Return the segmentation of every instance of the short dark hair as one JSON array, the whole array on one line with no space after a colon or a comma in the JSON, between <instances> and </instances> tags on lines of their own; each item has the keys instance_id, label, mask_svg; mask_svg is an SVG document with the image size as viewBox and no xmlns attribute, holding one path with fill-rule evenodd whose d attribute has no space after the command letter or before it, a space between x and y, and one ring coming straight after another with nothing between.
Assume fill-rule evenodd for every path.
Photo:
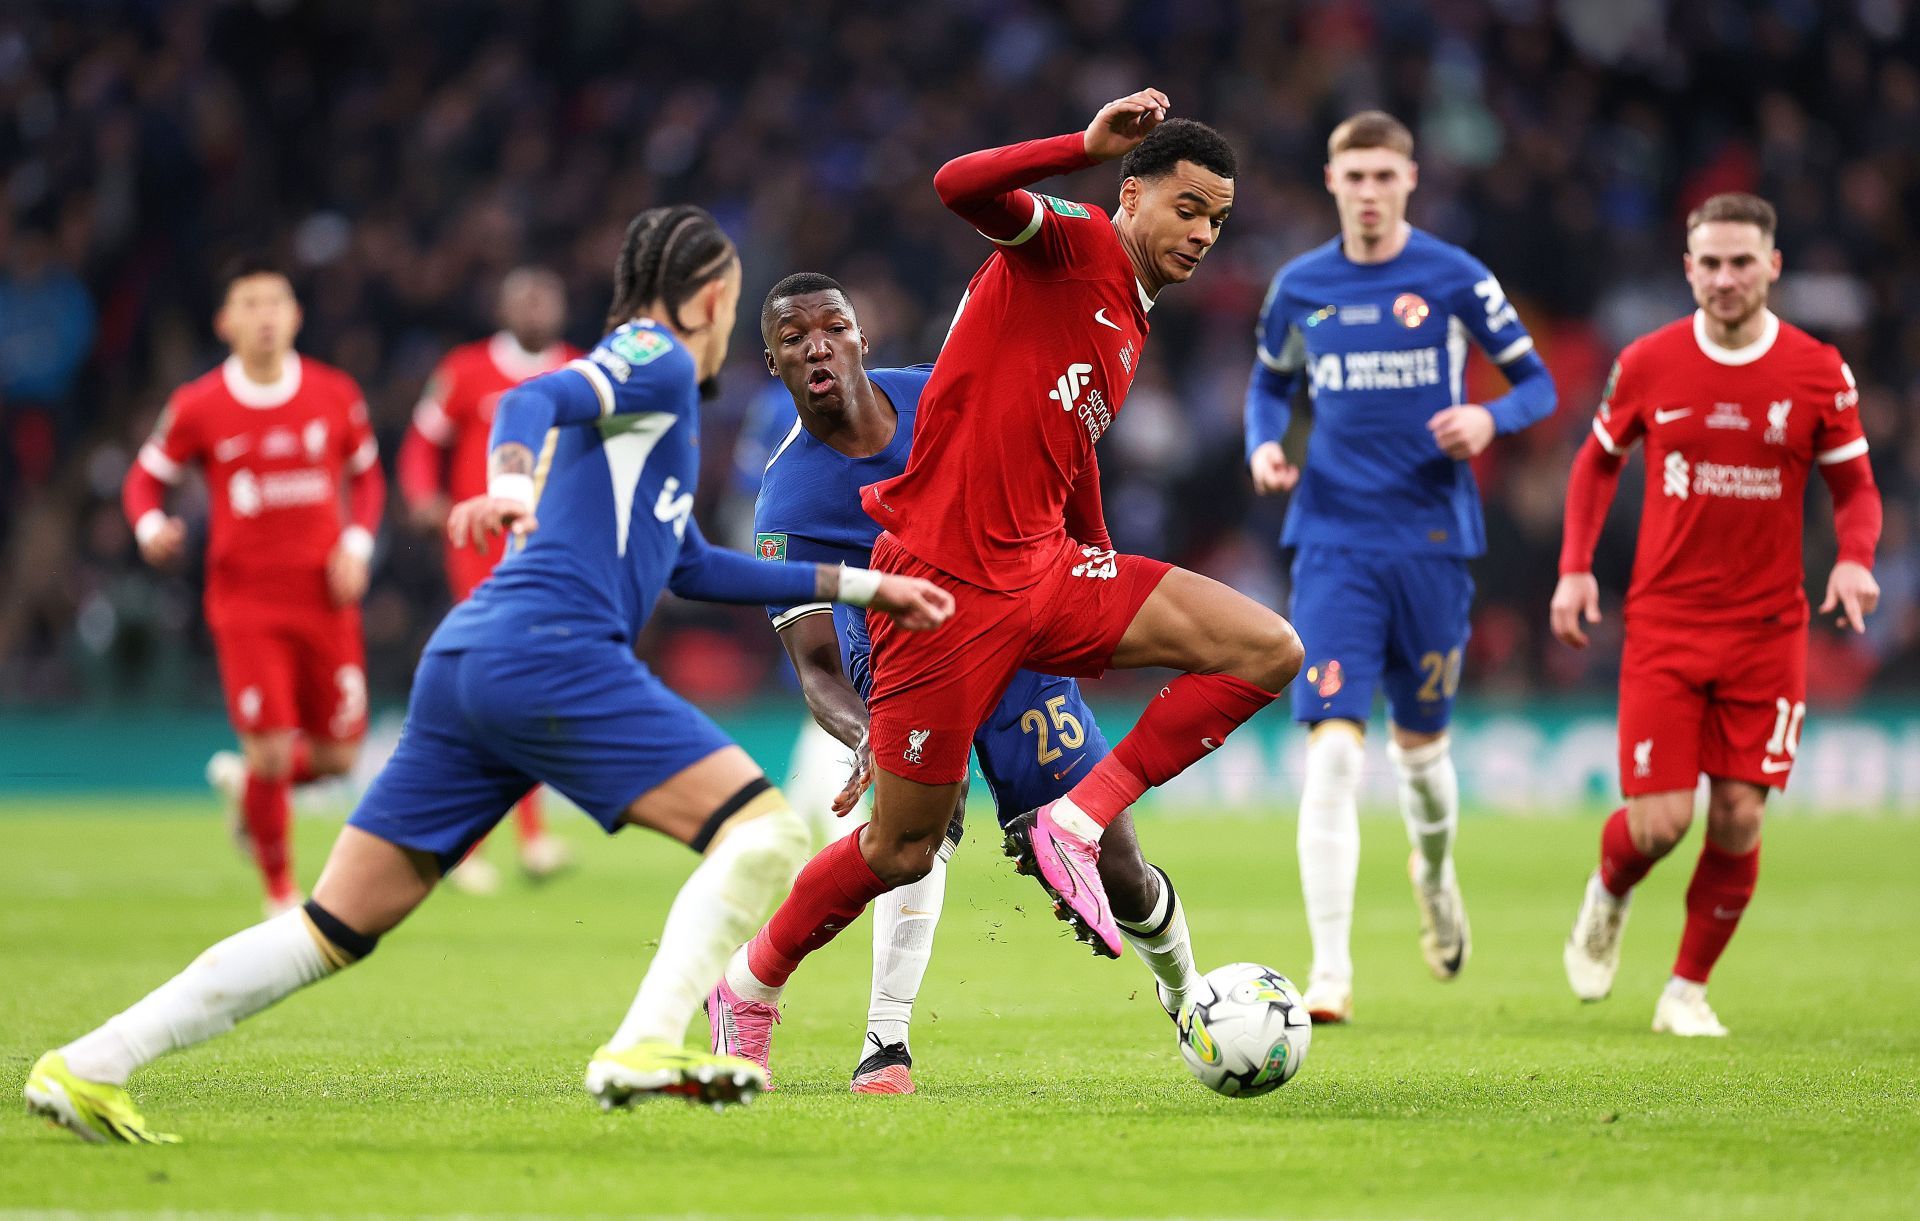
<instances>
[{"instance_id":1,"label":"short dark hair","mask_svg":"<svg viewBox=\"0 0 1920 1221\"><path fill-rule=\"evenodd\" d=\"M281 277L291 285L292 277L285 265L263 250L249 250L238 253L226 260L220 267L218 278L220 297L224 300L238 281L258 275L272 275Z\"/></svg>"},{"instance_id":2,"label":"short dark hair","mask_svg":"<svg viewBox=\"0 0 1920 1221\"><path fill-rule=\"evenodd\" d=\"M1777 213L1773 205L1764 199L1752 194L1733 192L1713 195L1691 211L1685 224L1688 235L1700 225L1708 223L1746 223L1757 226L1764 239L1771 244L1777 231Z\"/></svg>"},{"instance_id":3,"label":"short dark hair","mask_svg":"<svg viewBox=\"0 0 1920 1221\"><path fill-rule=\"evenodd\" d=\"M1180 161L1187 161L1227 179L1235 179L1237 172L1237 159L1231 146L1216 130L1204 123L1192 119L1175 118L1164 121L1121 159L1122 176L1143 179L1158 178L1172 172Z\"/></svg>"},{"instance_id":4,"label":"short dark hair","mask_svg":"<svg viewBox=\"0 0 1920 1221\"><path fill-rule=\"evenodd\" d=\"M760 318L762 337L768 334L774 321L778 306L782 301L798 296L822 292L836 292L848 301L851 311L851 299L842 285L830 276L815 272L800 272L789 275L774 285L764 300Z\"/></svg>"},{"instance_id":5,"label":"short dark hair","mask_svg":"<svg viewBox=\"0 0 1920 1221\"><path fill-rule=\"evenodd\" d=\"M1328 140L1329 161L1341 151L1375 148L1385 148L1410 158L1414 151L1414 138L1409 128L1397 118L1381 110L1365 110L1352 115L1335 127Z\"/></svg>"},{"instance_id":6,"label":"short dark hair","mask_svg":"<svg viewBox=\"0 0 1920 1221\"><path fill-rule=\"evenodd\" d=\"M609 329L625 324L656 302L665 306L669 321L680 328L678 310L700 288L721 276L737 256L734 245L711 214L694 204L655 207L638 214L628 226L614 270L614 296L608 319Z\"/></svg>"}]
</instances>

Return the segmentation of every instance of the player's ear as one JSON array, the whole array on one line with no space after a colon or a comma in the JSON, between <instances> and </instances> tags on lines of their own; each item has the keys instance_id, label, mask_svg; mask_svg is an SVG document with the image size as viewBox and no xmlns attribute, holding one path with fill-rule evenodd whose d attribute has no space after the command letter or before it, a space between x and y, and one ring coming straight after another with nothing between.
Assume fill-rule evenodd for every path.
<instances>
[{"instance_id":1,"label":"player's ear","mask_svg":"<svg viewBox=\"0 0 1920 1221\"><path fill-rule=\"evenodd\" d=\"M1770 252L1769 257L1770 272L1769 277L1769 283L1778 281L1783 269L1783 260L1781 252L1776 245Z\"/></svg>"},{"instance_id":2,"label":"player's ear","mask_svg":"<svg viewBox=\"0 0 1920 1221\"><path fill-rule=\"evenodd\" d=\"M1418 163L1409 159L1407 165L1408 190L1410 192L1417 188L1419 176Z\"/></svg>"},{"instance_id":3,"label":"player's ear","mask_svg":"<svg viewBox=\"0 0 1920 1221\"><path fill-rule=\"evenodd\" d=\"M1120 204L1123 211L1130 216L1136 212L1139 203L1142 187L1138 178L1130 176L1123 181L1120 190Z\"/></svg>"},{"instance_id":4,"label":"player's ear","mask_svg":"<svg viewBox=\"0 0 1920 1221\"><path fill-rule=\"evenodd\" d=\"M1323 180L1325 188L1329 194L1333 194L1335 190L1335 181L1334 168L1330 160L1323 167Z\"/></svg>"},{"instance_id":5,"label":"player's ear","mask_svg":"<svg viewBox=\"0 0 1920 1221\"><path fill-rule=\"evenodd\" d=\"M773 355L770 348L763 348L763 356L767 370L773 377L779 378L779 373Z\"/></svg>"},{"instance_id":6,"label":"player's ear","mask_svg":"<svg viewBox=\"0 0 1920 1221\"><path fill-rule=\"evenodd\" d=\"M304 324L304 311L296 300L292 307L292 336L297 337Z\"/></svg>"}]
</instances>

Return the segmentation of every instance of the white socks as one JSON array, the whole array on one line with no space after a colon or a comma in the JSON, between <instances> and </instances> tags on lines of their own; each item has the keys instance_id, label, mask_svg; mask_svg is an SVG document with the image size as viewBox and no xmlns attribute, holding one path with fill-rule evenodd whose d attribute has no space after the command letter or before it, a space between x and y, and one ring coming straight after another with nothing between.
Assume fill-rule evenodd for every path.
<instances>
[{"instance_id":1,"label":"white socks","mask_svg":"<svg viewBox=\"0 0 1920 1221\"><path fill-rule=\"evenodd\" d=\"M132 1072L166 1053L188 1047L231 1030L235 1024L346 964L343 955L322 943L304 911L293 910L236 933L203 952L186 969L99 1028L60 1049L72 1073L85 1080L123 1086Z\"/></svg>"},{"instance_id":2,"label":"white socks","mask_svg":"<svg viewBox=\"0 0 1920 1221\"><path fill-rule=\"evenodd\" d=\"M845 786L852 770L853 752L808 716L796 741L787 770L787 779L780 786L794 809L800 813L812 831L814 850L848 835L865 821L858 809L841 818L832 813L832 802Z\"/></svg>"},{"instance_id":3,"label":"white socks","mask_svg":"<svg viewBox=\"0 0 1920 1221\"><path fill-rule=\"evenodd\" d=\"M1105 828L1083 811L1069 797L1060 799L1053 807L1052 816L1054 822L1062 829L1088 842L1097 844L1104 835Z\"/></svg>"},{"instance_id":4,"label":"white socks","mask_svg":"<svg viewBox=\"0 0 1920 1221\"><path fill-rule=\"evenodd\" d=\"M1165 871L1149 865L1159 884L1159 896L1147 918L1136 925L1116 920L1122 935L1158 982L1167 989L1176 1005L1185 1000L1189 988L1196 975L1190 939L1182 905Z\"/></svg>"},{"instance_id":5,"label":"white socks","mask_svg":"<svg viewBox=\"0 0 1920 1221\"><path fill-rule=\"evenodd\" d=\"M1364 753L1361 732L1348 721L1323 721L1311 731L1306 750L1306 774L1303 787L1297 841L1300 871L1313 953L1312 979L1350 980L1352 976L1350 941L1359 851L1358 796Z\"/></svg>"},{"instance_id":6,"label":"white socks","mask_svg":"<svg viewBox=\"0 0 1920 1221\"><path fill-rule=\"evenodd\" d=\"M809 831L801 817L783 803L780 807L729 827L682 887L671 906L658 947L627 1015L607 1045L618 1052L645 1040L662 1040L678 1046L684 1042L689 1020L720 976L731 951L751 937L773 901L787 890L808 855Z\"/></svg>"},{"instance_id":7,"label":"white socks","mask_svg":"<svg viewBox=\"0 0 1920 1221\"><path fill-rule=\"evenodd\" d=\"M944 838L926 878L888 892L874 902L873 974L867 1030L883 1046L906 1042L913 1006L927 970L943 901L948 865L955 847L953 840ZM860 1059L864 1059L872 1048L863 1038Z\"/></svg>"},{"instance_id":8,"label":"white socks","mask_svg":"<svg viewBox=\"0 0 1920 1221\"><path fill-rule=\"evenodd\" d=\"M1445 734L1430 743L1407 750L1390 741L1387 750L1397 774L1401 811L1411 844L1419 855L1422 882L1430 887L1439 884L1450 859L1457 824L1459 799L1457 775L1449 753L1450 741Z\"/></svg>"}]
</instances>

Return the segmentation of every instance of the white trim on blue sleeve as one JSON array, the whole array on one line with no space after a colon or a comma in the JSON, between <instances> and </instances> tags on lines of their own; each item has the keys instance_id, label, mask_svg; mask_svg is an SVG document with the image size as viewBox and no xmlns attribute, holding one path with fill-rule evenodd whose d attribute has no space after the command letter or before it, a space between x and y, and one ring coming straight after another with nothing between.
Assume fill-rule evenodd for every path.
<instances>
[{"instance_id":1,"label":"white trim on blue sleeve","mask_svg":"<svg viewBox=\"0 0 1920 1221\"><path fill-rule=\"evenodd\" d=\"M1497 353L1490 356L1493 363L1503 366L1534 349L1534 339L1530 336L1523 336Z\"/></svg>"},{"instance_id":2,"label":"white trim on blue sleeve","mask_svg":"<svg viewBox=\"0 0 1920 1221\"><path fill-rule=\"evenodd\" d=\"M568 361L563 367L581 373L592 387L599 401L602 416L611 416L614 412L614 397L613 388L605 373L590 361L582 357Z\"/></svg>"}]
</instances>

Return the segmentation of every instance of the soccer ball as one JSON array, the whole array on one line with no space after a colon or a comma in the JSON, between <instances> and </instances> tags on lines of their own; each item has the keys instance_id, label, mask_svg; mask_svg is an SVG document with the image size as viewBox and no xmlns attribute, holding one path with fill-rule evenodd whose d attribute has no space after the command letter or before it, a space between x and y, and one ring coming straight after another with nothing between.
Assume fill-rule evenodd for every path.
<instances>
[{"instance_id":1,"label":"soccer ball","mask_svg":"<svg viewBox=\"0 0 1920 1221\"><path fill-rule=\"evenodd\" d=\"M1311 1019L1297 990L1286 977L1268 967L1252 963L1234 963L1209 971L1176 1017L1181 1055L1195 1078L1213 1091L1229 1097L1248 1097L1269 1093L1293 1078L1304 1062L1311 1040Z\"/></svg>"}]
</instances>

